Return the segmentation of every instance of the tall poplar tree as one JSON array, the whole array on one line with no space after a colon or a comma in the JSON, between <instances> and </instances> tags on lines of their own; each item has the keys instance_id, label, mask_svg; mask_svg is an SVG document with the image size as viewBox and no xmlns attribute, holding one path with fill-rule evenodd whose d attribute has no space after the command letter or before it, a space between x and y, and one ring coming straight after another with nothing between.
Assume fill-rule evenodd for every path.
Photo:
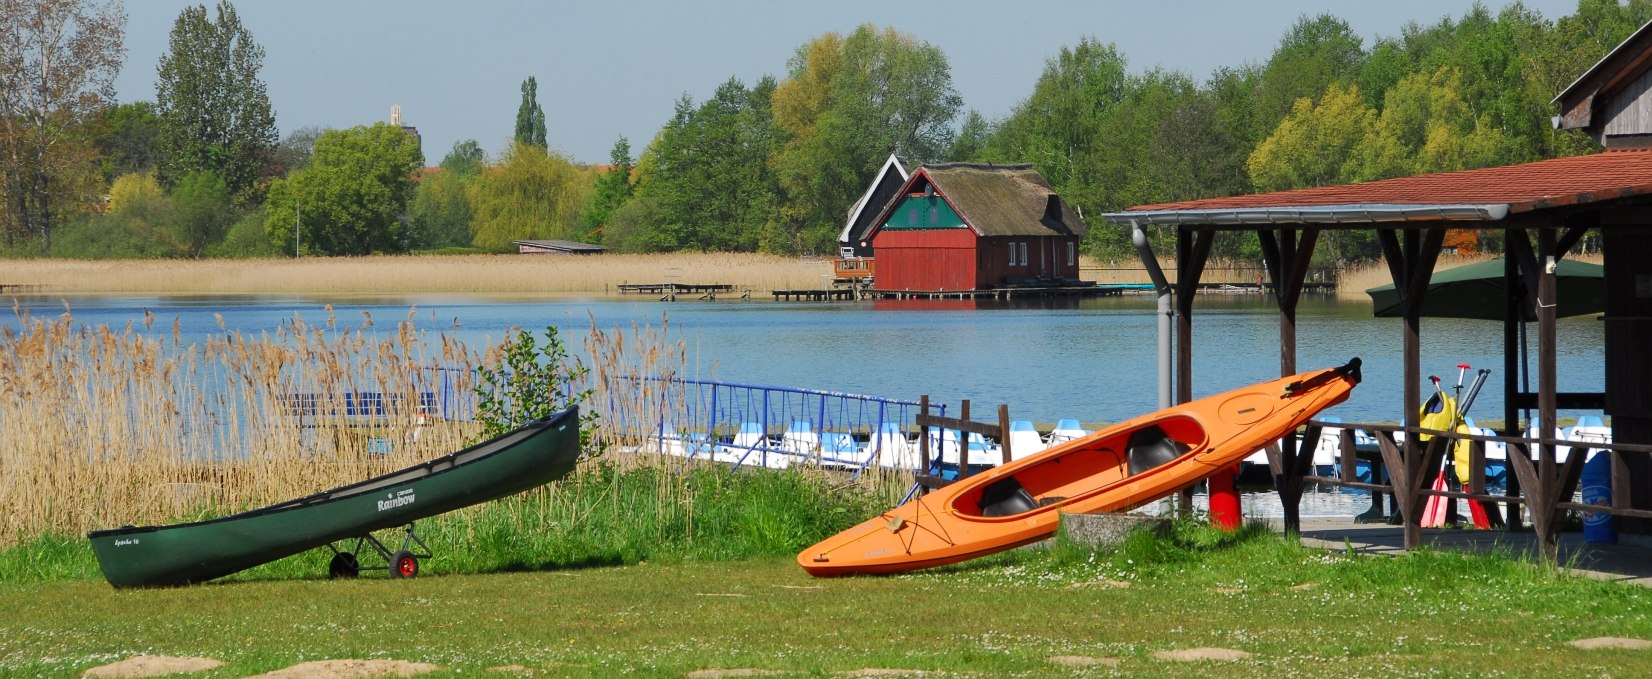
<instances>
[{"instance_id":1,"label":"tall poplar tree","mask_svg":"<svg viewBox=\"0 0 1652 679\"><path fill-rule=\"evenodd\" d=\"M259 78L264 52L241 23L232 3L219 1L216 20L209 20L205 6L186 7L179 15L170 34L170 49L160 60L156 85L157 113L162 122L160 179L164 185L173 186L192 172L207 170L222 178L230 192L242 200L250 200L265 169L273 159L278 138L274 117L264 84Z\"/></svg>"},{"instance_id":2,"label":"tall poplar tree","mask_svg":"<svg viewBox=\"0 0 1652 679\"><path fill-rule=\"evenodd\" d=\"M537 100L537 84L535 78L531 76L521 84L522 99L517 115L515 129L515 139L519 143L543 150L548 150L546 121L543 110Z\"/></svg>"}]
</instances>

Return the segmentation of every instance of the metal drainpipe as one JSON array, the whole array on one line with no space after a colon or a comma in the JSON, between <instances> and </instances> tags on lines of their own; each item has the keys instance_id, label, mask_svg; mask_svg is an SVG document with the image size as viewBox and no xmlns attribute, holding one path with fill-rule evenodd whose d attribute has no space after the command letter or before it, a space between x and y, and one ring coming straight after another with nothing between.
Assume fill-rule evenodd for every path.
<instances>
[{"instance_id":1,"label":"metal drainpipe","mask_svg":"<svg viewBox=\"0 0 1652 679\"><path fill-rule=\"evenodd\" d=\"M1174 314L1171 297L1171 288L1158 264L1144 231L1138 221L1133 219L1131 223L1132 239L1141 260L1154 284L1157 294L1158 376L1158 408L1163 409L1172 406L1171 385L1172 380L1171 323Z\"/></svg>"}]
</instances>

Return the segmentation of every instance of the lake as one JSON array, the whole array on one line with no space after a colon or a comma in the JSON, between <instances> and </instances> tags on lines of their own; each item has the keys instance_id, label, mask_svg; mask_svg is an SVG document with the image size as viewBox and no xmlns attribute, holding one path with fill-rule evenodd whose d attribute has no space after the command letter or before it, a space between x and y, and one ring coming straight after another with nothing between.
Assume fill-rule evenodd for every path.
<instances>
[{"instance_id":1,"label":"lake","mask_svg":"<svg viewBox=\"0 0 1652 679\"><path fill-rule=\"evenodd\" d=\"M652 298L591 296L533 300L445 295L366 297L209 296L77 297L16 296L36 316L57 316L66 300L78 323L141 326L145 309L155 313L154 333L169 337L175 317L186 340L218 332L218 314L227 329L254 333L273 329L296 314L313 324L324 321L330 303L342 327L357 327L367 312L385 334L412 311L420 328L451 334L476 348L498 341L513 326L534 330L556 324L575 349L593 321L602 330L668 321L689 352L690 377L915 399L922 394L952 405L967 397L978 411L1007 402L1012 417L1046 423L1071 417L1092 425L1124 419L1157 409L1155 300L1149 295L1000 302L959 300L798 303L746 300L660 302ZM1309 296L1298 311L1298 367L1303 370L1340 365L1356 355L1364 360L1364 382L1347 403L1326 412L1348 421L1397 421L1403 379L1400 320L1372 318L1370 304ZM1278 315L1271 299L1252 294L1202 294L1194 308L1193 384L1197 397L1278 376ZM1438 374L1448 389L1456 380L1458 362L1494 370L1471 414L1501 420L1503 384L1500 323L1449 319L1422 319L1423 375ZM1603 382L1603 326L1593 315L1560 320L1558 334L1559 391L1599 391Z\"/></svg>"}]
</instances>

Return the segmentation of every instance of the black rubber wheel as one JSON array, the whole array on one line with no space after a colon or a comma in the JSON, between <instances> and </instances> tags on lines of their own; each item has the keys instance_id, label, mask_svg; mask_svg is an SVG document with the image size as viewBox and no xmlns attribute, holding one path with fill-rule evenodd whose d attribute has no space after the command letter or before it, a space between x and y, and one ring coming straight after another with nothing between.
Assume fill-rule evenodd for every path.
<instances>
[{"instance_id":1,"label":"black rubber wheel","mask_svg":"<svg viewBox=\"0 0 1652 679\"><path fill-rule=\"evenodd\" d=\"M343 552L334 554L329 564L329 576L334 579L343 578L354 578L358 576L360 571L359 562L354 554Z\"/></svg>"},{"instance_id":2,"label":"black rubber wheel","mask_svg":"<svg viewBox=\"0 0 1652 679\"><path fill-rule=\"evenodd\" d=\"M406 550L401 550L392 555L390 562L390 574L392 578L411 578L416 576L419 570L419 564L417 558L410 552Z\"/></svg>"}]
</instances>

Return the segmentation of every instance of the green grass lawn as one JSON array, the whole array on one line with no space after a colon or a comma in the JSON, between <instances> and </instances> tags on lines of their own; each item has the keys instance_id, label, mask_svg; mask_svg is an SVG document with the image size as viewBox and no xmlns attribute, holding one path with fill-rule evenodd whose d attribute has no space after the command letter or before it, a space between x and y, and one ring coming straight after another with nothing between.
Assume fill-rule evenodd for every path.
<instances>
[{"instance_id":1,"label":"green grass lawn","mask_svg":"<svg viewBox=\"0 0 1652 679\"><path fill-rule=\"evenodd\" d=\"M761 669L802 676L840 675L866 669L918 670L925 676L1013 676L1382 677L1395 676L1646 676L1652 651L1573 649L1566 641L1597 636L1652 638L1652 590L1561 575L1509 558L1424 552L1399 558L1355 557L1301 548L1252 527L1231 537L1184 525L1170 538L1139 535L1118 551L1098 553L1067 545L1015 552L920 574L823 580L810 578L787 557L765 556L722 561L683 559L610 566L456 574L438 557L418 579L396 580L370 574L349 582L257 572L213 584L171 589L118 591L87 577L0 582L0 673L10 676L76 676L85 669L138 654L214 657L229 664L198 676L238 677L323 658L386 658L432 663L444 668L431 676L488 675L487 668L517 664L545 677L680 676L702 669ZM1255 654L1237 662L1175 663L1154 658L1156 651L1222 646ZM1051 662L1054 655L1115 659L1114 665L1071 666Z\"/></svg>"}]
</instances>

